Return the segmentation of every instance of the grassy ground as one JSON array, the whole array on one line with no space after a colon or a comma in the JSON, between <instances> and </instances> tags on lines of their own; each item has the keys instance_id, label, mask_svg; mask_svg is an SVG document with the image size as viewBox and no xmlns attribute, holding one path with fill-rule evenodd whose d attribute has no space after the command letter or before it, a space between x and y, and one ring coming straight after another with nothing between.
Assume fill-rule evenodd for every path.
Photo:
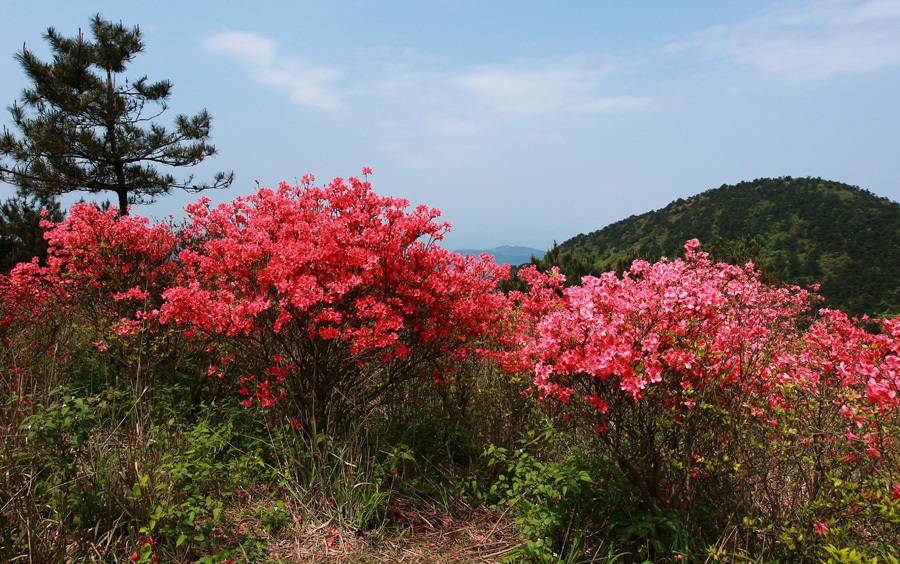
<instances>
[{"instance_id":1,"label":"grassy ground","mask_svg":"<svg viewBox=\"0 0 900 564\"><path fill-rule=\"evenodd\" d=\"M545 410L543 404L521 394L525 386L484 366L466 367L465 377L448 386L410 385L396 402L347 427L326 434L278 409L244 408L233 390L188 364L173 373L157 375L151 386L136 391L133 382L89 346L61 364L42 359L30 373L6 369L0 427L0 562L465 562L718 561L816 561L827 557L825 542L839 552L837 562L894 562L897 552L890 539L900 537L900 511L879 482L848 481L820 501L781 505L783 520L753 521L754 513L720 518L716 507L649 506L597 446L595 434L580 431ZM805 524L810 511L823 515L854 515L842 530L837 519L826 537L818 537Z\"/></svg>"}]
</instances>

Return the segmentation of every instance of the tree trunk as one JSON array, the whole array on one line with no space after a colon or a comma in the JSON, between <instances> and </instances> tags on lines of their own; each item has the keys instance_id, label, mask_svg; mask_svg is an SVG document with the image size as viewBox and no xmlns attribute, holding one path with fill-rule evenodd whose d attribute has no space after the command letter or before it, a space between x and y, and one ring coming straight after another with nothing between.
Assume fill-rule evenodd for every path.
<instances>
[{"instance_id":1,"label":"tree trunk","mask_svg":"<svg viewBox=\"0 0 900 564\"><path fill-rule=\"evenodd\" d=\"M113 113L114 107L114 102L113 91L114 85L111 67L106 67L107 81L106 87L107 101L107 109L110 113L106 125L106 136L110 151L115 159L114 164L117 188L116 192L119 200L118 211L119 218L128 214L128 191L125 185L125 174L123 161L121 161L117 145L115 125L116 127L116 121Z\"/></svg>"},{"instance_id":2,"label":"tree trunk","mask_svg":"<svg viewBox=\"0 0 900 564\"><path fill-rule=\"evenodd\" d=\"M128 202L128 197L127 191L117 191L118 198L119 202L118 207L119 207L118 212L119 218L128 214L128 208L127 210Z\"/></svg>"}]
</instances>

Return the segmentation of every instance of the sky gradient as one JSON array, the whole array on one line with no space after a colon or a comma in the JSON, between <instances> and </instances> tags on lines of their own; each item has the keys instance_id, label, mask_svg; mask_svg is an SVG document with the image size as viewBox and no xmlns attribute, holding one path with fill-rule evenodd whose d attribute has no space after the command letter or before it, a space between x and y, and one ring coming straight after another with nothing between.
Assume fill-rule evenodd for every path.
<instances>
[{"instance_id":1,"label":"sky gradient","mask_svg":"<svg viewBox=\"0 0 900 564\"><path fill-rule=\"evenodd\" d=\"M0 25L0 104L9 105L27 84L12 55L24 45L44 56L48 51L40 36L50 24L66 35L74 34L95 13L141 27L148 47L127 74L174 81L171 110L161 121L170 125L174 114L207 108L213 116L213 140L221 154L194 170L200 176L231 168L237 177L231 190L207 194L217 202L284 180L292 182L309 171L320 179L357 174L362 165L372 166L376 191L440 208L454 227L447 246L484 248L504 244L543 247L712 187L765 176L818 176L857 185L898 201L900 191L900 0L797 2L708 1L698 2L285 2L227 3L223 2L32 2L4 0ZM154 218L176 212L197 196L180 193L134 211ZM0 197L12 193L11 187L0 185Z\"/></svg>"}]
</instances>

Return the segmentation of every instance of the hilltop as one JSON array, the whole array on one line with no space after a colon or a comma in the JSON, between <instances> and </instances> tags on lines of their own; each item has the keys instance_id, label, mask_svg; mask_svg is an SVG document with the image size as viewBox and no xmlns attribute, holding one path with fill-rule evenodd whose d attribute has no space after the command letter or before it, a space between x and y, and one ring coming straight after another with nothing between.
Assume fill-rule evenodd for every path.
<instances>
[{"instance_id":1,"label":"hilltop","mask_svg":"<svg viewBox=\"0 0 900 564\"><path fill-rule=\"evenodd\" d=\"M900 204L855 186L816 178L780 177L758 179L708 190L687 199L679 199L660 209L627 218L590 233L578 235L551 249L540 263L544 266L556 265L571 278L626 268L635 258L656 259L661 256L677 257L685 240L697 237L715 258L732 262L755 261L769 280L805 285L821 281L821 293L829 304L855 314L897 312L900 308Z\"/></svg>"}]
</instances>

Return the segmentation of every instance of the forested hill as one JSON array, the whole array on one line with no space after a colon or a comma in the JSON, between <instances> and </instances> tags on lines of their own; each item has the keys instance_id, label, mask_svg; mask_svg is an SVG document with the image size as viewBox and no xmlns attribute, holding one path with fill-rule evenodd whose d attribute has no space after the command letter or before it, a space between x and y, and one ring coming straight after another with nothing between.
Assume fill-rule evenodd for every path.
<instances>
[{"instance_id":1,"label":"forested hill","mask_svg":"<svg viewBox=\"0 0 900 564\"><path fill-rule=\"evenodd\" d=\"M900 313L900 204L857 187L818 178L784 178L759 179L709 190L687 199L679 199L661 209L625 219L589 234L581 234L551 249L541 263L544 267L555 264L572 279L609 270L622 271L637 257L654 260L662 256L680 256L683 242L696 236L715 258L733 262L754 259L769 280L804 285L819 281L827 304L854 313Z\"/></svg>"}]
</instances>

